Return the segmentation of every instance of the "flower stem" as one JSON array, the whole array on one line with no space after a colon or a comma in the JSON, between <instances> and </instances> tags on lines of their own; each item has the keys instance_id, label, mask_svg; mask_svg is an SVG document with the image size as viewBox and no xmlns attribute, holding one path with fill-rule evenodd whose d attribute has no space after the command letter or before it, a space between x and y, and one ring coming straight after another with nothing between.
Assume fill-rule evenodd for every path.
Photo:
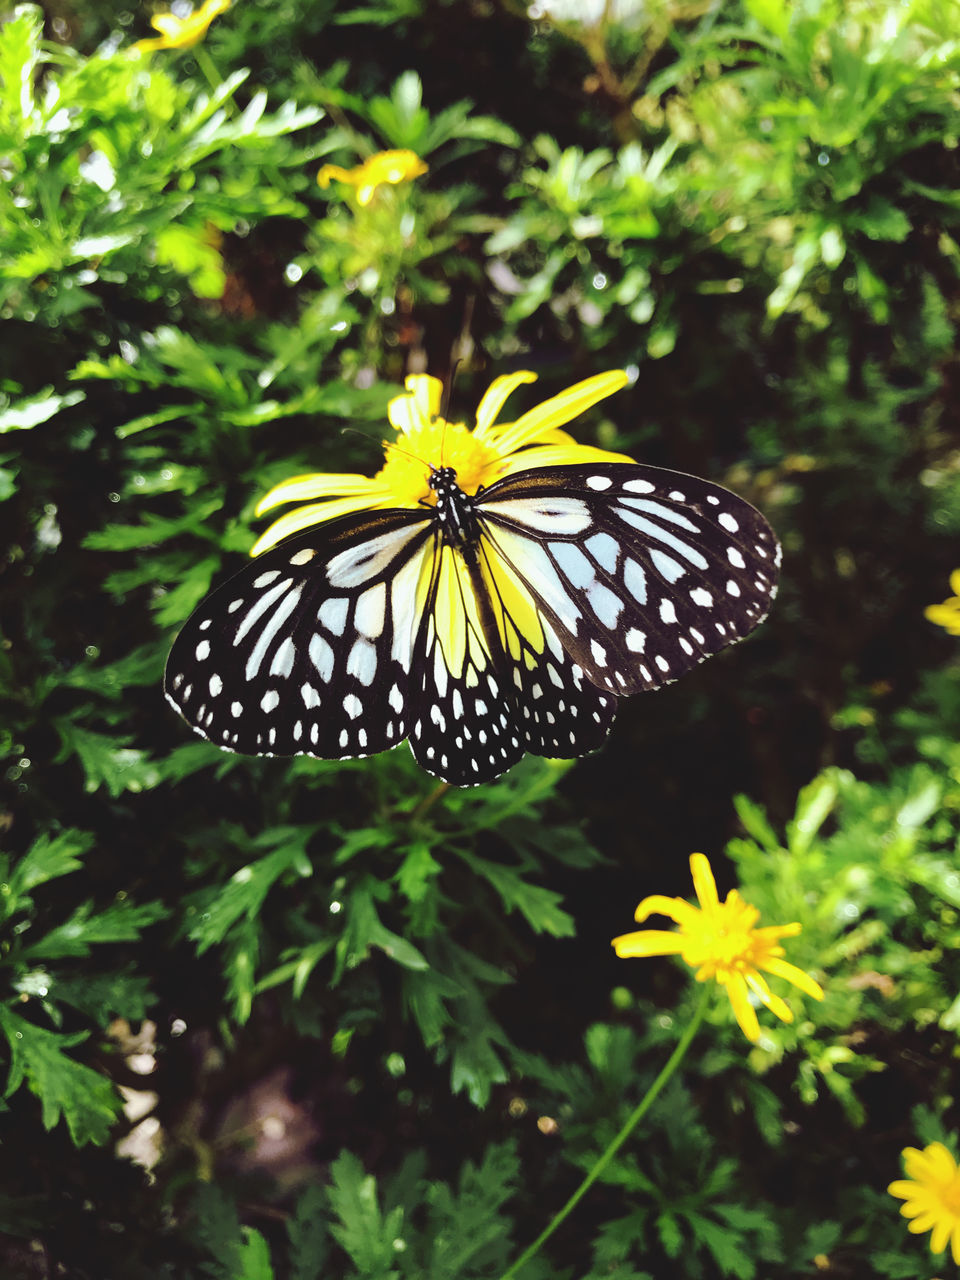
<instances>
[{"instance_id":1,"label":"flower stem","mask_svg":"<svg viewBox=\"0 0 960 1280\"><path fill-rule=\"evenodd\" d=\"M579 1186L543 1231L502 1276L500 1280L511 1280L525 1263L537 1253L542 1245L564 1221L604 1170L633 1131L679 1066L702 1022L710 996L710 987L705 985L695 1012L672 1053L638 1105Z\"/></svg>"}]
</instances>

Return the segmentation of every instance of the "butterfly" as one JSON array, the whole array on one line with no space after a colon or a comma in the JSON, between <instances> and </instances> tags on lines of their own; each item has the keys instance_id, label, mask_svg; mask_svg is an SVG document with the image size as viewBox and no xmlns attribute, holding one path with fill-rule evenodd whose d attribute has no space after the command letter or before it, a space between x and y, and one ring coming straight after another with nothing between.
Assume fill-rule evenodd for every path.
<instances>
[{"instance_id":1,"label":"butterfly","mask_svg":"<svg viewBox=\"0 0 960 1280\"><path fill-rule=\"evenodd\" d=\"M250 754L352 758L384 751L406 739L422 768L460 787L492 780L526 754L570 758L598 749L608 735L620 697L663 686L753 630L764 618L776 591L781 549L766 519L745 500L711 482L572 444L555 426L579 411L590 382L593 401L610 392L601 374L508 426L495 428L478 408L478 428L443 457L446 431L428 439L438 453L434 464L415 458L416 488L359 477L302 477L286 483L279 501L313 494L331 499L332 519L309 507L275 525L280 540L203 601L179 633L166 664L165 691L170 702L198 733L226 750ZM423 446L408 418L417 409L419 426L436 430L433 379L409 380L415 390L395 416L407 424L406 440ZM478 440L492 451L480 471L468 451ZM486 484L476 478L492 470L501 476ZM524 466L548 457L553 465Z\"/></svg>"}]
</instances>

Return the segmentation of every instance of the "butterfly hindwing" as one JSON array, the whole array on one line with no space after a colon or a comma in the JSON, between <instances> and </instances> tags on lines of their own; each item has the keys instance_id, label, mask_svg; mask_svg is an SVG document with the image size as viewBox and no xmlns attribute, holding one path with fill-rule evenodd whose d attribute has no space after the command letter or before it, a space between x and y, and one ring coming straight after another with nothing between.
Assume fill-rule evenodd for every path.
<instances>
[{"instance_id":1,"label":"butterfly hindwing","mask_svg":"<svg viewBox=\"0 0 960 1280\"><path fill-rule=\"evenodd\" d=\"M776 591L779 545L764 517L745 501L717 485L675 472L638 465L603 463L591 467L563 466L527 471L501 481L479 495L478 511L485 536L510 573L524 580L567 651L597 687L619 695L656 688L679 677L699 662L749 633L764 618Z\"/></svg>"},{"instance_id":2,"label":"butterfly hindwing","mask_svg":"<svg viewBox=\"0 0 960 1280\"><path fill-rule=\"evenodd\" d=\"M563 649L552 628L518 582L509 583L509 590L501 590L502 580L481 568L486 553L481 539L475 573L449 546L436 551L425 617L415 643L411 676L409 727L411 749L422 768L460 786L493 780L527 753L568 758L593 750L604 742L615 714L615 699L592 686ZM531 624L530 609L539 620Z\"/></svg>"},{"instance_id":3,"label":"butterfly hindwing","mask_svg":"<svg viewBox=\"0 0 960 1280\"><path fill-rule=\"evenodd\" d=\"M365 755L394 746L407 735L407 708L413 635L417 622L418 584L429 542L430 523L419 510L397 510L347 518L289 539L251 563L203 601L184 626L168 657L164 683L167 698L200 734L224 749L250 754L307 754L336 758Z\"/></svg>"}]
</instances>

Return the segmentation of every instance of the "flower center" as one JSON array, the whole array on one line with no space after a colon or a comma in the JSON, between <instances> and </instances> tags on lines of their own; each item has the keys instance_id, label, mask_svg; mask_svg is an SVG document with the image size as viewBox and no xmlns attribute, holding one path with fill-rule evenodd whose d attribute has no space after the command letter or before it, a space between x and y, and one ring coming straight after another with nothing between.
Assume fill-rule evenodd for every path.
<instances>
[{"instance_id":1,"label":"flower center","mask_svg":"<svg viewBox=\"0 0 960 1280\"><path fill-rule=\"evenodd\" d=\"M474 494L482 484L490 484L497 476L499 455L493 447L477 439L464 424L452 424L438 418L429 423L413 427L400 435L394 448L393 442L383 442L388 458L375 479L388 485L400 505L415 506L424 502L435 505L436 494L430 487L429 480L431 468L450 467L456 474L456 483L465 493Z\"/></svg>"}]
</instances>

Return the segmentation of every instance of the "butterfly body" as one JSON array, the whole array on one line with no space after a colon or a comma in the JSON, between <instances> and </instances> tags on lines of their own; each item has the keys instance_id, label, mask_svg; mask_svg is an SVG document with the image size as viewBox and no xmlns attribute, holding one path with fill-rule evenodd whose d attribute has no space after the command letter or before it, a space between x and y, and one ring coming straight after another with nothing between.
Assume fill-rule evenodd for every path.
<instances>
[{"instance_id":1,"label":"butterfly body","mask_svg":"<svg viewBox=\"0 0 960 1280\"><path fill-rule=\"evenodd\" d=\"M527 753L564 757L579 755L602 745L614 718L617 697L662 686L752 630L763 619L776 590L779 544L763 517L745 501L708 481L636 464L602 462L522 470L467 494L452 467L431 467L428 481L436 503L351 514L292 537L253 561L199 606L173 645L165 677L167 698L198 732L225 749L253 754L309 754L325 758L358 757L387 749L407 738L420 765L447 781L467 786L492 779Z\"/></svg>"}]
</instances>

